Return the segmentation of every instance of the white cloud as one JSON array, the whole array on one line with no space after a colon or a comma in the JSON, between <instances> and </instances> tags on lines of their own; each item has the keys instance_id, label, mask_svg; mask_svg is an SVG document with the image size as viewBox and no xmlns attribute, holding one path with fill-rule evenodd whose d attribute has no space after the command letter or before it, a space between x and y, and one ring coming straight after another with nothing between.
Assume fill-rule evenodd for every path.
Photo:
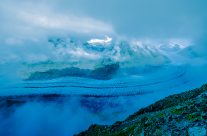
<instances>
[{"instance_id":1,"label":"white cloud","mask_svg":"<svg viewBox=\"0 0 207 136\"><path fill-rule=\"evenodd\" d=\"M108 24L103 22L89 17L85 17L66 14L59 13L59 14L51 12L48 14L44 14L36 12L35 13L22 11L24 12L20 12L20 18L29 24L33 25L37 27L52 30L56 30L72 32L81 33L111 33L114 31L112 26Z\"/></svg>"},{"instance_id":2,"label":"white cloud","mask_svg":"<svg viewBox=\"0 0 207 136\"><path fill-rule=\"evenodd\" d=\"M47 44L48 37L53 37L58 36L58 37L71 35L79 36L77 37L95 35L100 36L114 33L114 29L112 25L95 17L93 17L83 14L67 11L61 10L54 6L53 1L49 2L47 1L43 2L39 1L27 1L25 0L21 1L10 0L0 3L0 51L0 62L4 61L13 60L30 60L34 61L38 58L44 60L46 56L50 56L51 54L50 46ZM74 54L78 54L84 56L90 57L91 55L77 50ZM44 57L38 57L42 55L40 54L44 54ZM30 54L36 54L37 57L33 57L36 56Z\"/></svg>"},{"instance_id":3,"label":"white cloud","mask_svg":"<svg viewBox=\"0 0 207 136\"><path fill-rule=\"evenodd\" d=\"M0 14L1 24L0 29L2 30L0 33L7 38L11 38L11 36L20 37L20 38L25 37L38 37L50 35L55 34L65 34L65 35L73 33L80 34L93 34L100 35L110 34L114 33L114 29L112 25L106 22L90 16L81 14L75 14L72 12L66 11L68 12L61 11L55 8L52 4L44 3L40 3L34 6L34 2L25 2L15 3L15 4L10 1L3 3L1 3L0 8Z\"/></svg>"}]
</instances>

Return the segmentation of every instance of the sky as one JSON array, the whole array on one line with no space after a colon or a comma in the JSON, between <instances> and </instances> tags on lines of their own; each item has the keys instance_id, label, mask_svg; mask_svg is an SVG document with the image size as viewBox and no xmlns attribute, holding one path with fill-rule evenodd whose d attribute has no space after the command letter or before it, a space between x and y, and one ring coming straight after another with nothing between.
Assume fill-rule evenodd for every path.
<instances>
[{"instance_id":1,"label":"sky","mask_svg":"<svg viewBox=\"0 0 207 136\"><path fill-rule=\"evenodd\" d=\"M206 55L205 50L207 49L205 45L207 42L206 35L207 25L207 12L205 6L207 3L205 0L193 1L195 0L175 0L171 1L167 0L158 0L154 1L144 0L134 0L128 1L112 0L106 0L102 1L98 0L50 0L3 0L0 4L0 49L6 52L16 47L15 51L20 50L25 50L31 49L35 52L37 49L33 47L29 47L28 45L32 45L36 46L41 44L42 50L47 49L44 45L47 41L48 37L55 36L75 36L79 37L84 36L91 38L101 37L102 38L107 35L118 38L135 39L154 39L158 40L173 39L180 39L184 41L188 40L194 42L189 42L199 54ZM0 56L5 54L0 51ZM24 46L22 46L27 44L28 48ZM13 55L6 55L11 57Z\"/></svg>"},{"instance_id":2,"label":"sky","mask_svg":"<svg viewBox=\"0 0 207 136\"><path fill-rule=\"evenodd\" d=\"M6 0L0 4L1 32L8 33L10 34L15 31L19 33L31 33L31 31L36 30L34 33L45 31L60 32L64 31L68 33L74 32L79 33L112 34L136 37L153 37L157 38L170 37L179 37L198 38L202 37L205 32L207 18L205 5L206 5L205 0L193 1L195 0L175 0L171 1L167 0L159 0L155 1L143 0L119 1L121 0L106 0L102 1L92 0L87 1L83 0L74 0L76 1L68 0L39 0L35 1L29 0L30 1L24 0L20 1L14 0ZM44 30L37 30L42 29Z\"/></svg>"}]
</instances>

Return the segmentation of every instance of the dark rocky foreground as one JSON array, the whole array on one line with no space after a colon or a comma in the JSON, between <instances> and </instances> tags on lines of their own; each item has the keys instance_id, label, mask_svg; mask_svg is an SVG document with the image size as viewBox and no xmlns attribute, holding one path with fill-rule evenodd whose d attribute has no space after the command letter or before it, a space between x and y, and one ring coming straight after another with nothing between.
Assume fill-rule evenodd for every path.
<instances>
[{"instance_id":1,"label":"dark rocky foreground","mask_svg":"<svg viewBox=\"0 0 207 136\"><path fill-rule=\"evenodd\" d=\"M87 130L77 135L82 136L133 136L137 135L144 136L161 136L165 135L170 136L207 136L207 83L199 88L182 93L174 95L169 96L164 99L157 102L145 108L141 109L137 112L127 118L126 120L117 122L112 125L91 125L88 130Z\"/></svg>"}]
</instances>

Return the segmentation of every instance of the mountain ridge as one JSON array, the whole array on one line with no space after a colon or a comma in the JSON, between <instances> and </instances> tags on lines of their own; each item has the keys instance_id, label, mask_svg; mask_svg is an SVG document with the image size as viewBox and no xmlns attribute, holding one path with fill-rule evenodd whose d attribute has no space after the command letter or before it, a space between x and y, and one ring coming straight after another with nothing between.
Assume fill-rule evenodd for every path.
<instances>
[{"instance_id":1,"label":"mountain ridge","mask_svg":"<svg viewBox=\"0 0 207 136\"><path fill-rule=\"evenodd\" d=\"M171 95L150 105L145 108L140 109L139 111L133 114L123 121L118 121L111 125L97 125L95 124L90 126L88 130L82 132L77 136L93 136L97 135L101 136L105 135L110 136L123 135L121 136L130 135L141 135L139 136L148 135L150 136L153 135L157 136L162 135L191 135L189 136L198 135L205 136L207 128L207 83L199 88L184 92L179 94Z\"/></svg>"}]
</instances>

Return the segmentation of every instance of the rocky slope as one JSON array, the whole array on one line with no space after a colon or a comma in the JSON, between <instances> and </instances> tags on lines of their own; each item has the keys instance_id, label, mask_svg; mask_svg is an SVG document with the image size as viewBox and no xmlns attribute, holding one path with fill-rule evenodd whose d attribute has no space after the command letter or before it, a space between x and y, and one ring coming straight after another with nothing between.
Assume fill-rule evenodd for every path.
<instances>
[{"instance_id":1,"label":"rocky slope","mask_svg":"<svg viewBox=\"0 0 207 136\"><path fill-rule=\"evenodd\" d=\"M207 83L199 88L192 90L179 94L169 96L164 99L157 102L145 108L141 109L137 112L130 116L124 121L119 121L110 126L104 125L93 125L89 127L89 129L77 135L82 136L126 136L141 135L151 136L156 135L154 136L166 135L175 136L179 135L189 136L187 135L194 136L207 136Z\"/></svg>"}]
</instances>

